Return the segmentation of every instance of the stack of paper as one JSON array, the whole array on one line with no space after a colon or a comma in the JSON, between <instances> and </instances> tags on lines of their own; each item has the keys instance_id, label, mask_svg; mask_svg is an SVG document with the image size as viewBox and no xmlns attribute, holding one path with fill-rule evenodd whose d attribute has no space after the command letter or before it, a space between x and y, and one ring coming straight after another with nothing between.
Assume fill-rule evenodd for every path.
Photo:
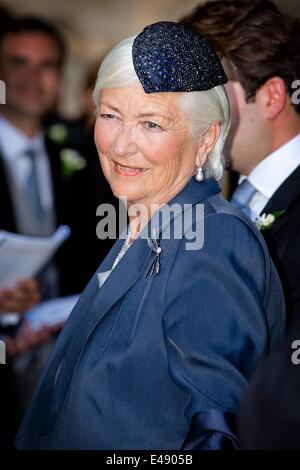
<instances>
[{"instance_id":1,"label":"stack of paper","mask_svg":"<svg viewBox=\"0 0 300 470\"><path fill-rule=\"evenodd\" d=\"M66 226L60 226L52 236L48 237L36 237L21 235L3 231L0 231L0 283L1 287L13 287L18 280L36 276L43 266L48 262L59 247L68 237L70 233L70 228Z\"/></svg>"}]
</instances>

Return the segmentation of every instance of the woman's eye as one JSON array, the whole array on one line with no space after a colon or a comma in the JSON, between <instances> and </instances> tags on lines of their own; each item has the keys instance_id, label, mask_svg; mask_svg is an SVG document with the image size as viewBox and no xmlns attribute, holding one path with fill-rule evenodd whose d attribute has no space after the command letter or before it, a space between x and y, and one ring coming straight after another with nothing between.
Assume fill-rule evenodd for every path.
<instances>
[{"instance_id":1,"label":"woman's eye","mask_svg":"<svg viewBox=\"0 0 300 470\"><path fill-rule=\"evenodd\" d=\"M104 113L100 114L100 117L104 119L110 120L111 119L116 119L116 116L112 114L107 113Z\"/></svg>"},{"instance_id":2,"label":"woman's eye","mask_svg":"<svg viewBox=\"0 0 300 470\"><path fill-rule=\"evenodd\" d=\"M151 129L161 129L161 128L158 124L148 121L147 121L143 124L145 124L146 128Z\"/></svg>"}]
</instances>

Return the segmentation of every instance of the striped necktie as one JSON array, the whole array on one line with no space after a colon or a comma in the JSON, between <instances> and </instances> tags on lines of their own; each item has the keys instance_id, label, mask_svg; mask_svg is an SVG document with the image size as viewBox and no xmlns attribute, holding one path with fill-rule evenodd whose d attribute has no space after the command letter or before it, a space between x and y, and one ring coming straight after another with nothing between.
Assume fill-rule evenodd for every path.
<instances>
[{"instance_id":1,"label":"striped necktie","mask_svg":"<svg viewBox=\"0 0 300 470\"><path fill-rule=\"evenodd\" d=\"M27 199L32 210L36 222L42 222L43 216L44 215L43 211L38 183L37 162L37 156L36 151L32 149L27 149L25 154L30 160L30 169L26 184L26 193Z\"/></svg>"},{"instance_id":2,"label":"striped necktie","mask_svg":"<svg viewBox=\"0 0 300 470\"><path fill-rule=\"evenodd\" d=\"M38 183L37 160L38 156L36 151L32 149L28 149L25 154L30 160L30 169L26 184L26 196L34 221L37 231L36 235L44 236L45 229L48 231L47 227L48 219L47 211L43 209L41 201L41 195ZM41 271L38 276L42 289L42 294L44 299L47 299L55 297L59 295L58 284L58 277L56 264L54 260L51 260Z\"/></svg>"}]
</instances>

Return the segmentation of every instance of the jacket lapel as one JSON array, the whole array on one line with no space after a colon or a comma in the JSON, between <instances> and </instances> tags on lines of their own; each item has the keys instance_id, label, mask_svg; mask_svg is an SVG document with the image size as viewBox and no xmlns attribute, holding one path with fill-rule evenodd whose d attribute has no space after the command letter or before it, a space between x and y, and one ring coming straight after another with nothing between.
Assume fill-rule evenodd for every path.
<instances>
[{"instance_id":1,"label":"jacket lapel","mask_svg":"<svg viewBox=\"0 0 300 470\"><path fill-rule=\"evenodd\" d=\"M14 232L16 231L16 223L11 195L9 188L8 182L5 169L2 155L0 155L0 229L6 230Z\"/></svg>"},{"instance_id":2,"label":"jacket lapel","mask_svg":"<svg viewBox=\"0 0 300 470\"><path fill-rule=\"evenodd\" d=\"M277 211L284 211L284 213L275 221L270 230L271 234L277 232L289 219L289 208L300 194L300 166L298 166L294 172L287 178L270 199L266 206L261 212L261 214L265 213L268 214Z\"/></svg>"},{"instance_id":3,"label":"jacket lapel","mask_svg":"<svg viewBox=\"0 0 300 470\"><path fill-rule=\"evenodd\" d=\"M54 383L56 372L62 361L62 363L56 383L57 390L52 403L52 413L47 415L49 419L45 425L45 429L50 429L58 413L67 397L73 375L81 358L82 352L91 334L104 317L118 300L122 298L129 289L135 284L138 279L146 270L147 263L151 255L151 251L148 246L147 241L143 239L136 239L125 255L121 262L117 265L103 285L99 290L96 274L93 278L87 292L83 294L82 298L75 308L58 343L51 365L51 376L47 375L47 381L51 382L50 394ZM107 257L102 263L98 272L102 272L110 269L114 260L121 248L124 240L118 240Z\"/></svg>"},{"instance_id":4,"label":"jacket lapel","mask_svg":"<svg viewBox=\"0 0 300 470\"><path fill-rule=\"evenodd\" d=\"M45 147L50 167L51 177L51 181L53 192L53 207L55 212L55 216L57 220L57 225L63 223L62 212L62 208L64 207L64 203L61 201L64 201L63 186L61 167L60 156L61 147L51 141L46 134L45 139Z\"/></svg>"}]
</instances>

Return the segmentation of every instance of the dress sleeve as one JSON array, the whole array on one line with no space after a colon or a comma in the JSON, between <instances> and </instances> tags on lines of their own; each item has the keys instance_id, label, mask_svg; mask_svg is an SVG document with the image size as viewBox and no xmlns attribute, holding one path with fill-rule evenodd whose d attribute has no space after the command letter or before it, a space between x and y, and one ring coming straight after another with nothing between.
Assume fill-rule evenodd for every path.
<instances>
[{"instance_id":1,"label":"dress sleeve","mask_svg":"<svg viewBox=\"0 0 300 470\"><path fill-rule=\"evenodd\" d=\"M266 287L265 262L259 242L249 228L238 219L230 215L218 214L205 218L205 239L203 249L188 252L185 248L185 239L181 240L173 265L170 270L169 280L166 288L164 314L164 327L170 377L188 393L185 411L188 432L182 446L183 450L236 448L238 443L235 433L235 419L238 409L240 396L257 362L268 350L268 327L263 306L263 300Z\"/></svg>"}]
</instances>

